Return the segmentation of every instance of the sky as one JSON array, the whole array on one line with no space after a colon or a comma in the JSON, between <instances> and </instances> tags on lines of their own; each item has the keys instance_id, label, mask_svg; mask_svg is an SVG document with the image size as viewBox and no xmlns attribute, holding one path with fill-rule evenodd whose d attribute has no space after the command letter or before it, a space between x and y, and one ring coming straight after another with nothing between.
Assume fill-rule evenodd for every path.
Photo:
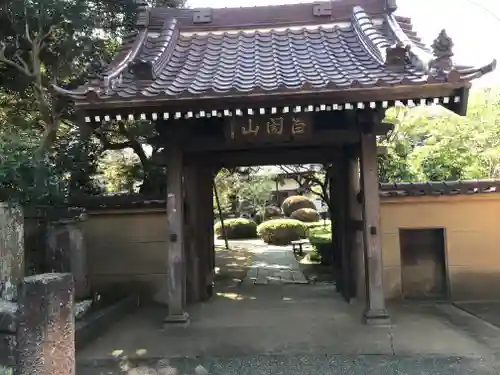
<instances>
[{"instance_id":1,"label":"sky","mask_svg":"<svg viewBox=\"0 0 500 375\"><path fill-rule=\"evenodd\" d=\"M441 29L445 29L454 42L455 62L461 65L484 65L495 59L500 60L500 43L495 42L500 32L500 0L397 0L398 9L396 14L412 18L415 30L424 41L430 45ZM187 6L194 8L199 7L222 8L236 5L244 7L313 2L305 0L240 0L236 2L232 0L187 0ZM486 87L500 85L500 66L497 70L474 82L474 87Z\"/></svg>"}]
</instances>

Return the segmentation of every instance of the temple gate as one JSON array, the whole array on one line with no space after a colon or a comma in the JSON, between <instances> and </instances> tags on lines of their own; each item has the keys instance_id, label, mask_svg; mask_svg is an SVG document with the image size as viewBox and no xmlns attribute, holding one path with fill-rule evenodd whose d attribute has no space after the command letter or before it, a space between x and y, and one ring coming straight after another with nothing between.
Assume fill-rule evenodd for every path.
<instances>
[{"instance_id":1,"label":"temple gate","mask_svg":"<svg viewBox=\"0 0 500 375\"><path fill-rule=\"evenodd\" d=\"M366 299L365 321L370 324L387 323L390 318L385 306L381 244L379 188L377 169L377 136L386 134L393 127L383 122L386 109L396 105L440 104L461 116L466 113L470 81L494 69L495 62L479 67L462 66L453 62L452 42L443 29L430 49L424 45L413 30L411 20L395 15L395 2L390 0L342 0L333 2L240 8L208 9L179 9L138 7L137 32L126 40L112 63L84 86L74 89L55 87L56 91L74 100L86 126L97 127L109 121L152 121L160 135L155 141L164 148L164 161L167 166L167 205L169 241L165 301L169 306L168 322L184 321L189 318L185 310L186 303L204 300L211 296L214 269L212 179L221 167L266 164L325 163L334 166L330 172L332 195L335 199L335 249L341 276L337 285L345 298L362 297Z\"/></svg>"}]
</instances>

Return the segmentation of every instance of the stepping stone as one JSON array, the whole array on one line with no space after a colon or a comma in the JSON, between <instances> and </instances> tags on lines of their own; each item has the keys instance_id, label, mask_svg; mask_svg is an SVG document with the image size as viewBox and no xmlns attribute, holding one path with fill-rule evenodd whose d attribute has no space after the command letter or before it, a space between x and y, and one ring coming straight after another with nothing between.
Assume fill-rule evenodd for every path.
<instances>
[{"instance_id":1,"label":"stepping stone","mask_svg":"<svg viewBox=\"0 0 500 375\"><path fill-rule=\"evenodd\" d=\"M252 267L251 269L250 267L246 275L246 278L250 279L254 279L257 278L258 272L258 268L256 267Z\"/></svg>"},{"instance_id":2,"label":"stepping stone","mask_svg":"<svg viewBox=\"0 0 500 375\"><path fill-rule=\"evenodd\" d=\"M290 270L283 270L279 272L280 278L284 281L292 280L293 281L292 275L292 271Z\"/></svg>"},{"instance_id":3,"label":"stepping stone","mask_svg":"<svg viewBox=\"0 0 500 375\"><path fill-rule=\"evenodd\" d=\"M307 280L301 271L293 271L292 274L292 278L294 282L294 283L301 284L308 284L308 282Z\"/></svg>"},{"instance_id":4,"label":"stepping stone","mask_svg":"<svg viewBox=\"0 0 500 375\"><path fill-rule=\"evenodd\" d=\"M255 280L254 281L254 285L267 285L268 283L268 282L267 278L260 278L260 277Z\"/></svg>"}]
</instances>

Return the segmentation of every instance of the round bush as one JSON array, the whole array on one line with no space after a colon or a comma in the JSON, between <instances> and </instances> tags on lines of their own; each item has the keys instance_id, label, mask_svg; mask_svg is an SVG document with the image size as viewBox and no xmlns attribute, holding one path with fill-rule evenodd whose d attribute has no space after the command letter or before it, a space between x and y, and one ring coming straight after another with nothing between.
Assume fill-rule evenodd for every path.
<instances>
[{"instance_id":1,"label":"round bush","mask_svg":"<svg viewBox=\"0 0 500 375\"><path fill-rule=\"evenodd\" d=\"M226 232L227 239L240 239L257 238L257 225L255 221L249 219L243 218L236 218L234 219L230 219L224 220L224 224ZM214 230L218 238L223 237L221 222L217 222L214 226Z\"/></svg>"},{"instance_id":2,"label":"round bush","mask_svg":"<svg viewBox=\"0 0 500 375\"><path fill-rule=\"evenodd\" d=\"M299 195L291 196L285 199L282 205L282 210L285 216L289 217L293 212L299 209L304 208L316 209L315 205L309 198Z\"/></svg>"},{"instance_id":3,"label":"round bush","mask_svg":"<svg viewBox=\"0 0 500 375\"><path fill-rule=\"evenodd\" d=\"M290 216L290 218L298 220L304 222L316 222L320 220L321 218L320 214L315 210L310 208L302 208L293 212Z\"/></svg>"},{"instance_id":4,"label":"round bush","mask_svg":"<svg viewBox=\"0 0 500 375\"><path fill-rule=\"evenodd\" d=\"M307 237L307 228L305 224L300 221L292 219L275 219L264 222L257 227L257 232L264 242L274 245L287 245L292 241Z\"/></svg>"},{"instance_id":5,"label":"round bush","mask_svg":"<svg viewBox=\"0 0 500 375\"><path fill-rule=\"evenodd\" d=\"M282 212L280 208L280 207L272 205L265 207L264 214L264 220L267 220L273 218L278 218L282 216Z\"/></svg>"}]
</instances>

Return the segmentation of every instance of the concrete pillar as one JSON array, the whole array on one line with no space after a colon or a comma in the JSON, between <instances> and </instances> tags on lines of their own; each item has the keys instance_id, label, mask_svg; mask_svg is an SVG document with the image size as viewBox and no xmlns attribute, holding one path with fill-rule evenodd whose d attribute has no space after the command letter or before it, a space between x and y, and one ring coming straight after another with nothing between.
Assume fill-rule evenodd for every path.
<instances>
[{"instance_id":1,"label":"concrete pillar","mask_svg":"<svg viewBox=\"0 0 500 375\"><path fill-rule=\"evenodd\" d=\"M54 274L43 274L25 278L21 285L18 302L17 355L16 367L14 369L14 375L75 375L75 349L74 345L75 327L73 308L74 293L73 276L69 274Z\"/></svg>"},{"instance_id":2,"label":"concrete pillar","mask_svg":"<svg viewBox=\"0 0 500 375\"><path fill-rule=\"evenodd\" d=\"M65 273L72 273L74 278L75 292L75 298L80 300L89 297L90 291L88 278L87 255L84 231L84 222L87 217L82 211L80 215L70 218L49 222L47 229L47 256L46 263L50 272Z\"/></svg>"},{"instance_id":3,"label":"concrete pillar","mask_svg":"<svg viewBox=\"0 0 500 375\"><path fill-rule=\"evenodd\" d=\"M24 277L25 272L24 229L24 218L21 209L2 202L0 205L0 299L11 301L16 300L18 287Z\"/></svg>"},{"instance_id":4,"label":"concrete pillar","mask_svg":"<svg viewBox=\"0 0 500 375\"><path fill-rule=\"evenodd\" d=\"M383 264L381 242L380 213L380 203L378 177L376 136L372 133L361 134L361 178L363 215L364 227L363 231L364 235L365 272L366 282L366 309L364 313L364 319L367 324L390 324L390 319L385 304L384 288L383 283Z\"/></svg>"},{"instance_id":5,"label":"concrete pillar","mask_svg":"<svg viewBox=\"0 0 500 375\"><path fill-rule=\"evenodd\" d=\"M167 244L167 255L168 279L167 283L168 315L164 320L165 323L185 323L189 321L189 316L185 310L186 294L186 269L184 249L184 221L183 164L182 151L173 144L169 146L167 162L167 231L168 235Z\"/></svg>"}]
</instances>

